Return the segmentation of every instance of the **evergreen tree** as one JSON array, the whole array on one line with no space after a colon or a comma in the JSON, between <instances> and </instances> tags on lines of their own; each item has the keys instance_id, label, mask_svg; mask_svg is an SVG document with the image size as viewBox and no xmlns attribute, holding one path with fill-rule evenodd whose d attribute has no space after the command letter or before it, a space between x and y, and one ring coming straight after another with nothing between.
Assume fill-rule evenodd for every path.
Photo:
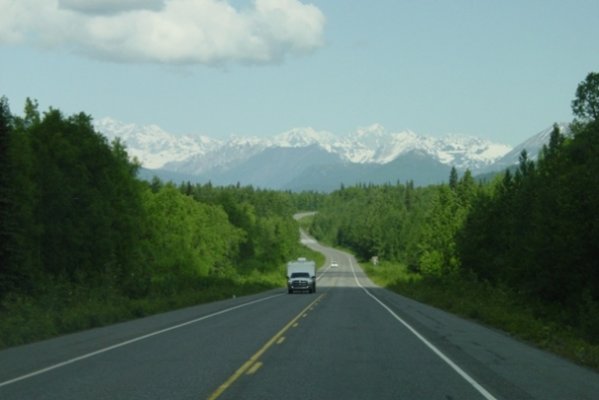
<instances>
[{"instance_id":1,"label":"evergreen tree","mask_svg":"<svg viewBox=\"0 0 599 400\"><path fill-rule=\"evenodd\" d=\"M11 217L12 200L9 173L10 166L8 158L9 154L9 149L11 117L8 101L6 97L1 97L0 100L0 293L7 292L2 283L7 274L9 268L10 258L10 248L14 246L9 225L10 215Z\"/></svg>"},{"instance_id":2,"label":"evergreen tree","mask_svg":"<svg viewBox=\"0 0 599 400\"><path fill-rule=\"evenodd\" d=\"M572 109L575 116L582 121L585 122L597 121L599 118L599 73L595 72L590 72L584 81L579 84L576 91L576 96L572 103Z\"/></svg>"},{"instance_id":3,"label":"evergreen tree","mask_svg":"<svg viewBox=\"0 0 599 400\"><path fill-rule=\"evenodd\" d=\"M3 295L10 291L20 291L30 293L36 286L41 264L41 260L39 256L39 238L41 234L40 226L34 218L34 209L38 191L36 183L32 178L32 172L34 164L30 141L25 126L30 125L39 119L37 112L37 104L27 99L26 105L27 119L12 117L8 109L8 100L2 101L2 140L3 144L2 165L2 195L3 199L2 210L4 214L0 223L4 237L0 245L4 250L4 259L0 268L0 288Z\"/></svg>"},{"instance_id":4,"label":"evergreen tree","mask_svg":"<svg viewBox=\"0 0 599 400\"><path fill-rule=\"evenodd\" d=\"M458 181L459 179L457 171L455 167L456 166L452 166L450 173L449 180L449 185L450 189L455 190L457 189Z\"/></svg>"}]
</instances>

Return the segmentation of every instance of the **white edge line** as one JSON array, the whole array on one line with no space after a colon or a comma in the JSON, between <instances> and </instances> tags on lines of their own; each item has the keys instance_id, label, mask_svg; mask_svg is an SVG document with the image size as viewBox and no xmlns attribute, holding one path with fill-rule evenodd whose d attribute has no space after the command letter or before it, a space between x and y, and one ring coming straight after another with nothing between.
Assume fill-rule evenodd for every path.
<instances>
[{"instance_id":1,"label":"white edge line","mask_svg":"<svg viewBox=\"0 0 599 400\"><path fill-rule=\"evenodd\" d=\"M486 399L489 400L498 400L473 378L463 370L441 351L424 337L415 329L400 317L390 308L380 300L359 282L354 267L351 257L348 257L354 278L358 286L369 296L373 299L386 310L399 322L403 325L433 352L447 364L464 379Z\"/></svg>"},{"instance_id":2,"label":"white edge line","mask_svg":"<svg viewBox=\"0 0 599 400\"><path fill-rule=\"evenodd\" d=\"M245 303L216 312L173 326L147 334L107 347L55 364L45 368L17 377L0 383L0 387L6 386L10 384L30 378L65 366L115 349L155 336L174 330L217 316L240 308L281 296L283 294L277 294Z\"/></svg>"}]
</instances>

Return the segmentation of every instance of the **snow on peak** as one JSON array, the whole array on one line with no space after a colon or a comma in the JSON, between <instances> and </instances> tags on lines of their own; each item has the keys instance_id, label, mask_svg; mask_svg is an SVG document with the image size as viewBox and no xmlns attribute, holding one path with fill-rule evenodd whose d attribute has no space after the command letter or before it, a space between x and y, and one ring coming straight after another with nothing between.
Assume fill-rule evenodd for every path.
<instances>
[{"instance_id":1,"label":"snow on peak","mask_svg":"<svg viewBox=\"0 0 599 400\"><path fill-rule=\"evenodd\" d=\"M389 133L382 124L375 123L344 136L339 136L327 131L320 131L310 127L294 128L269 138L255 137L231 136L227 141L220 141L204 136L176 136L166 132L156 125L143 125L128 124L109 118L104 118L95 123L97 129L109 138L119 137L126 143L129 154L139 159L146 168L163 168L187 172L200 173L214 167L225 168L243 161L270 147L303 147L317 145L349 162L356 163L372 163L385 164L408 152L418 152L427 154L444 164L452 165L459 169L477 169L491 164L510 151L511 147L470 136L455 134L449 134L442 137L435 137L419 135L409 130Z\"/></svg>"},{"instance_id":2,"label":"snow on peak","mask_svg":"<svg viewBox=\"0 0 599 400\"><path fill-rule=\"evenodd\" d=\"M403 154L410 152L419 152L430 155L442 163L455 166L459 169L475 169L490 164L511 150L511 147L470 136L455 134L449 134L439 138L417 134L409 130L388 133L382 125L374 124L364 128L360 128L354 133L349 135L350 145L345 147L344 157L348 160L354 162L366 162L384 164L392 161Z\"/></svg>"},{"instance_id":3,"label":"snow on peak","mask_svg":"<svg viewBox=\"0 0 599 400\"><path fill-rule=\"evenodd\" d=\"M273 140L271 141L272 145L280 147L304 147L316 144L324 148L331 148L329 147L339 139L332 133L325 131L318 131L311 127L304 127L302 128L295 128L274 136Z\"/></svg>"},{"instance_id":4,"label":"snow on peak","mask_svg":"<svg viewBox=\"0 0 599 400\"><path fill-rule=\"evenodd\" d=\"M119 137L126 145L128 154L141 162L142 166L152 169L159 168L172 161L181 161L193 155L207 153L220 145L220 141L204 136L193 137L187 136L178 137L163 130L155 124L147 125L139 125L121 122L111 118L102 118L94 122L96 130L104 135L110 140Z\"/></svg>"},{"instance_id":5,"label":"snow on peak","mask_svg":"<svg viewBox=\"0 0 599 400\"><path fill-rule=\"evenodd\" d=\"M386 130L384 126L378 123L374 123L366 127L361 127L357 129L353 136L359 138L365 138L380 137L386 135Z\"/></svg>"}]
</instances>

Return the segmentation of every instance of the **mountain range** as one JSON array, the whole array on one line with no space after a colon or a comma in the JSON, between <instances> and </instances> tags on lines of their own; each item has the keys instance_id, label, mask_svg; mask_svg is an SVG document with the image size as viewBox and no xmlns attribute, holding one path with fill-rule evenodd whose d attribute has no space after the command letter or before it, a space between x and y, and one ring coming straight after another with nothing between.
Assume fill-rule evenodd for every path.
<instances>
[{"instance_id":1,"label":"mountain range","mask_svg":"<svg viewBox=\"0 0 599 400\"><path fill-rule=\"evenodd\" d=\"M517 163L522 149L526 148L533 159L547 141L552 128L541 131L520 145L514 147L471 136L451 134L438 138L416 134L412 131L390 132L377 123L344 136L339 136L327 131L318 131L312 128L297 128L266 138L233 136L226 140L213 139L207 136L178 136L167 132L156 125L127 124L110 118L95 120L95 129L111 140L118 137L126 144L128 153L142 164L141 177L149 180L153 176L176 182L211 183L219 185L241 184L264 188L299 191L304 190L331 191L343 184L403 182L411 180L418 186L446 182L453 166L459 171L470 170L474 174L503 170ZM563 130L568 124L561 124Z\"/></svg>"}]
</instances>

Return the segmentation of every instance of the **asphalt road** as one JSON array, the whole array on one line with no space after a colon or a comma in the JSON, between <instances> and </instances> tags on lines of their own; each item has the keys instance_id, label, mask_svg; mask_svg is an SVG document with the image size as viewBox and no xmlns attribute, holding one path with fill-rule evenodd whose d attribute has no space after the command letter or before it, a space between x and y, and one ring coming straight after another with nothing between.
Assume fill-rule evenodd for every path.
<instances>
[{"instance_id":1,"label":"asphalt road","mask_svg":"<svg viewBox=\"0 0 599 400\"><path fill-rule=\"evenodd\" d=\"M304 235L304 242L326 254L328 266L333 258L340 267L320 270L317 293L288 295L285 289L198 306L6 350L0 352L0 399L283 399L599 399L599 374L514 340L505 334L473 323L376 287L366 277L351 256L340 251L322 247Z\"/></svg>"}]
</instances>

